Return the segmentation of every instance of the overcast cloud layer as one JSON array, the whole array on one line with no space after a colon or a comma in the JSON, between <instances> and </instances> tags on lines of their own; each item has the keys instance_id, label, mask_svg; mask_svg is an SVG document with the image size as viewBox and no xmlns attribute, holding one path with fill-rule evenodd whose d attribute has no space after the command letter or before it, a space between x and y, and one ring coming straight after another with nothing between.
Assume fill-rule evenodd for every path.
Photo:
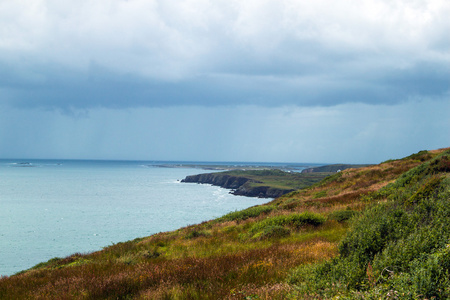
<instances>
[{"instance_id":1,"label":"overcast cloud layer","mask_svg":"<svg viewBox=\"0 0 450 300\"><path fill-rule=\"evenodd\" d=\"M0 99L1 103L0 156L22 156L84 158L184 159L217 160L334 161L326 154L338 132L349 151L362 143L367 154L357 159L350 153L339 155L340 160L363 160L369 157L403 154L426 148L450 146L448 115L450 98L450 2L446 0L364 0L358 1L246 0L191 0L179 1L135 0L121 1L113 0L64 2L53 0L0 1ZM231 128L240 123L236 131L222 130L206 133L199 130L204 124L199 119L208 120L218 128ZM63 147L64 132L71 132L73 138L65 142L80 145ZM133 146L145 136L154 143L143 142L139 151ZM38 131L46 140L33 140L32 131ZM193 132L184 136L178 132L187 126ZM238 141L243 148L234 149L228 141ZM129 146L113 142L124 138L129 139ZM126 114L133 121L119 127ZM30 144L16 140L19 132ZM274 145L269 133L275 134L275 142L285 145ZM270 147L262 149L262 138ZM186 148L184 154L173 149ZM314 123L305 123L304 119L313 119ZM266 124L258 127L255 122ZM264 131L257 135L257 128ZM242 128L250 128L251 134Z\"/></svg>"}]
</instances>

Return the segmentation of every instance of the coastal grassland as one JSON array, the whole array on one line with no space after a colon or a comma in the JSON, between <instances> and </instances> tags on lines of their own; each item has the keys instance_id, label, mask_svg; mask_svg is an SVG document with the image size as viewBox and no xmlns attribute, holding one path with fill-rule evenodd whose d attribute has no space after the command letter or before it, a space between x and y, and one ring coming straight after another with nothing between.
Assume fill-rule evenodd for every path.
<instances>
[{"instance_id":1,"label":"coastal grassland","mask_svg":"<svg viewBox=\"0 0 450 300\"><path fill-rule=\"evenodd\" d=\"M404 159L388 161L379 165L339 172L306 189L298 190L263 205L230 213L217 219L167 232L112 245L94 253L82 254L78 253L65 258L56 258L16 275L0 278L0 299L290 299L326 299L338 296L342 299L369 299L388 298L399 293L415 299L421 295L442 297L448 295L450 263L450 253L447 246L450 242L449 163L449 150L420 152Z\"/></svg>"},{"instance_id":2,"label":"coastal grassland","mask_svg":"<svg viewBox=\"0 0 450 300\"><path fill-rule=\"evenodd\" d=\"M218 299L235 298L249 290L269 289L282 283L292 269L301 264L331 258L336 254L337 249L335 241L340 239L345 231L344 226L335 226L331 223L321 225L317 228L297 228L288 236L249 240L242 236L252 224L245 223L238 226L228 223L211 226L193 226L181 229L170 234L160 234L147 238L116 244L106 248L102 251L84 255L78 254L62 259L54 259L27 272L0 280L0 299L68 299L73 298L106 299L129 298L146 299L200 298ZM192 235L193 230L205 232L204 234ZM277 293L286 290L277 288L272 291Z\"/></svg>"},{"instance_id":3,"label":"coastal grassland","mask_svg":"<svg viewBox=\"0 0 450 300\"><path fill-rule=\"evenodd\" d=\"M302 189L320 181L331 174L333 173L328 172L309 173L287 172L275 169L268 169L264 170L234 170L225 172L221 172L224 174L252 179L249 183L248 181L249 187L268 186L273 188L284 189Z\"/></svg>"},{"instance_id":4,"label":"coastal grassland","mask_svg":"<svg viewBox=\"0 0 450 300\"><path fill-rule=\"evenodd\" d=\"M321 180L332 173L309 173L287 172L276 169L264 169L260 170L234 170L221 172L207 173L186 176L181 182L188 183L204 183L219 186L224 188L231 189L233 194L252 197L269 198L276 198L292 191L307 187Z\"/></svg>"}]
</instances>

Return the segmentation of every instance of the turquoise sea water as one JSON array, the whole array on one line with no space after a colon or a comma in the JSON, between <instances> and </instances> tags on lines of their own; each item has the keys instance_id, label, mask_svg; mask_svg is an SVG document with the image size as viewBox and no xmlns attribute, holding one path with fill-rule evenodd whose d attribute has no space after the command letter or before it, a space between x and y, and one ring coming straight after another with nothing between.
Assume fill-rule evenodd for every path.
<instances>
[{"instance_id":1,"label":"turquoise sea water","mask_svg":"<svg viewBox=\"0 0 450 300\"><path fill-rule=\"evenodd\" d=\"M86 161L42 160L0 160L0 275L10 275L55 257L64 257L77 252L84 253L99 250L111 244L174 229L212 219L232 211L267 202L271 199L259 199L231 195L228 190L208 185L182 183L178 182L186 176L210 171L197 168L168 168L157 167L158 163L131 161ZM164 162L165 167L178 163Z\"/></svg>"}]
</instances>

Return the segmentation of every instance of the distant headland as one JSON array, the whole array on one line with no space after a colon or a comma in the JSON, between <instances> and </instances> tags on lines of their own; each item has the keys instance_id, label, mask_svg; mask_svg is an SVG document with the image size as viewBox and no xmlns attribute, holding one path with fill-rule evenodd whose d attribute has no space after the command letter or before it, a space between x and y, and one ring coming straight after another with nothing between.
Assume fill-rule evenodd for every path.
<instances>
[{"instance_id":1,"label":"distant headland","mask_svg":"<svg viewBox=\"0 0 450 300\"><path fill-rule=\"evenodd\" d=\"M232 190L231 193L235 195L264 198L276 198L291 192L311 185L334 173L350 168L358 168L368 166L368 165L335 164L331 165L315 167L304 169L300 172L293 172L280 170L276 167L264 167L260 166L252 167L247 166L245 168L237 166L233 168L223 168L229 171L192 175L188 176L181 181L185 183L195 183L210 184ZM214 170L221 170L219 166L210 166Z\"/></svg>"}]
</instances>

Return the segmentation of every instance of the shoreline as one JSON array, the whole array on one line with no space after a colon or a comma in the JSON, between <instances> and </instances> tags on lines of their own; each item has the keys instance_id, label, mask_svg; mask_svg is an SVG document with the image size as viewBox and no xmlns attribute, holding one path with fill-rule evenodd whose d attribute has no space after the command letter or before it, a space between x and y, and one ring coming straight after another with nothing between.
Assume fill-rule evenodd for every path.
<instances>
[{"instance_id":1,"label":"shoreline","mask_svg":"<svg viewBox=\"0 0 450 300\"><path fill-rule=\"evenodd\" d=\"M168 163L166 164L149 164L148 167L169 168L183 168L198 169L210 171L224 171L241 170L245 171L252 170L280 170L294 172L300 172L305 169L317 167L323 164L303 164L295 165L297 164L271 165L256 165L222 164L193 164L189 163L175 164Z\"/></svg>"}]
</instances>

